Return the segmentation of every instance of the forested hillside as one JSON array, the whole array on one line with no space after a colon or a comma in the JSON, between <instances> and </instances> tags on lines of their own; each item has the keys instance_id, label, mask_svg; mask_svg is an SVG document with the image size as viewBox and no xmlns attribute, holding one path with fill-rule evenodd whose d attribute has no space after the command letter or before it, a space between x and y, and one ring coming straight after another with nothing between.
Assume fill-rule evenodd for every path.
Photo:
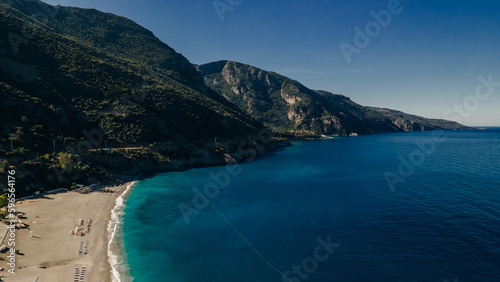
<instances>
[{"instance_id":1,"label":"forested hillside","mask_svg":"<svg viewBox=\"0 0 500 282\"><path fill-rule=\"evenodd\" d=\"M25 168L28 189L46 186L66 186L76 182L88 182L90 177L105 178L108 170L115 172L121 164L123 173L135 173L144 165L151 167L160 163L165 167L176 167L176 160L180 163L201 158L209 163L216 153L213 143L216 138L221 142L231 142L257 133L263 126L205 86L200 75L187 59L159 40L149 31L125 18L95 10L46 5L36 1L9 1L0 2L0 39L2 43L0 61L0 145L0 157L5 167L12 165ZM117 149L124 147L144 147L144 150L126 151ZM96 157L96 149L117 148L113 151L103 151ZM56 173L64 167L66 173ZM144 162L145 157L155 162ZM71 161L64 166L65 159ZM225 150L218 150L220 156Z\"/></svg>"}]
</instances>

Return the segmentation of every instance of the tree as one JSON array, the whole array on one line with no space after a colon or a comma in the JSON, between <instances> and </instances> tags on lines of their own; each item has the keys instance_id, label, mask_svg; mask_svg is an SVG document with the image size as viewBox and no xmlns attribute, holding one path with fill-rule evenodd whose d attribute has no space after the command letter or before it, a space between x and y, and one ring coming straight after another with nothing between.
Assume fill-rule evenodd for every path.
<instances>
[{"instance_id":1,"label":"tree","mask_svg":"<svg viewBox=\"0 0 500 282\"><path fill-rule=\"evenodd\" d=\"M3 210L5 211L0 212L0 220L3 220L7 215L7 210Z\"/></svg>"},{"instance_id":2,"label":"tree","mask_svg":"<svg viewBox=\"0 0 500 282\"><path fill-rule=\"evenodd\" d=\"M4 207L8 205L8 203L7 194L4 194L0 196L0 207Z\"/></svg>"},{"instance_id":3,"label":"tree","mask_svg":"<svg viewBox=\"0 0 500 282\"><path fill-rule=\"evenodd\" d=\"M69 153L61 152L58 157L60 166L61 166L64 171L65 171L69 170L73 168L73 162L72 155Z\"/></svg>"},{"instance_id":4,"label":"tree","mask_svg":"<svg viewBox=\"0 0 500 282\"><path fill-rule=\"evenodd\" d=\"M12 140L16 141L20 141L24 133L24 131L22 127L16 127L16 133L12 134L11 136Z\"/></svg>"},{"instance_id":5,"label":"tree","mask_svg":"<svg viewBox=\"0 0 500 282\"><path fill-rule=\"evenodd\" d=\"M9 167L9 164L7 160L5 160L1 162L0 165L0 173L5 174L7 171Z\"/></svg>"}]
</instances>

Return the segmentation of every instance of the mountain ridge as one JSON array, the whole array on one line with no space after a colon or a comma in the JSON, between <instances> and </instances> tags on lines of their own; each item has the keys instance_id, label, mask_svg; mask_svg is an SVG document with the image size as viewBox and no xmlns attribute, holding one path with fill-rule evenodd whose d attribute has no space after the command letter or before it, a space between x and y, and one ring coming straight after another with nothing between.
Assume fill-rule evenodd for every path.
<instances>
[{"instance_id":1,"label":"mountain ridge","mask_svg":"<svg viewBox=\"0 0 500 282\"><path fill-rule=\"evenodd\" d=\"M222 60L197 66L197 69L204 78L206 86L214 90L254 118L280 133L344 136L364 134L441 129L467 129L467 127L454 122L437 119L429 119L394 110L374 107L362 106L354 102L347 96L322 90L312 90L297 81L272 71L266 71L250 65L227 60Z\"/></svg>"}]
</instances>

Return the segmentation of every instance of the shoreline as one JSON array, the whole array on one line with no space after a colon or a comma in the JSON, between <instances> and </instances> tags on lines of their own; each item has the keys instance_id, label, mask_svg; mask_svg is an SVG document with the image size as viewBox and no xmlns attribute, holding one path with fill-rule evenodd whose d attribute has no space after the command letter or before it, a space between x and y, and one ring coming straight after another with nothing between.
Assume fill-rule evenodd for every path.
<instances>
[{"instance_id":1,"label":"shoreline","mask_svg":"<svg viewBox=\"0 0 500 282\"><path fill-rule=\"evenodd\" d=\"M120 267L128 267L128 263L126 261L126 251L124 247L123 237L123 220L124 210L126 206L126 201L137 184L137 181L127 183L127 187L115 201L115 205L110 214L110 218L108 222L107 231L108 242L107 247L107 258L110 269L110 279L114 282L124 282L126 278L122 276L127 274L125 274L123 269L117 269ZM127 281L132 281L130 274ZM121 242L117 236L117 235L121 235ZM115 253L113 247L117 249Z\"/></svg>"},{"instance_id":2,"label":"shoreline","mask_svg":"<svg viewBox=\"0 0 500 282\"><path fill-rule=\"evenodd\" d=\"M15 248L20 250L16 257L16 269L14 274L7 272L10 268L7 264L7 253L0 253L0 275L2 279L11 279L28 278L32 281L96 281L111 282L113 269L110 263L108 249L109 241L113 239L108 232L108 228L112 219L112 213L115 209L120 199L124 207L123 195L128 195L137 182L133 181L109 186L102 186L89 193L83 194L73 191L57 194L45 195L39 198L27 199L16 202L16 211L22 213L17 216L27 228L17 228L15 234ZM7 245L5 237L2 244ZM73 235L77 232L83 234Z\"/></svg>"}]
</instances>

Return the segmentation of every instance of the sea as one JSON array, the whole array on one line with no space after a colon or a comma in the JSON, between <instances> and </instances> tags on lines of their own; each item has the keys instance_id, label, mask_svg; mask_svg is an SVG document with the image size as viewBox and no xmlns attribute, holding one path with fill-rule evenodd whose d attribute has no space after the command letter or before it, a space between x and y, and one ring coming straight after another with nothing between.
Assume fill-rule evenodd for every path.
<instances>
[{"instance_id":1,"label":"sea","mask_svg":"<svg viewBox=\"0 0 500 282\"><path fill-rule=\"evenodd\" d=\"M203 281L427 281L443 282L472 281L478 282L500 281L500 128L485 128L480 130L411 132L295 142L291 146L247 162L228 166L200 168L157 174L137 182L126 199L119 203L115 241L119 245L114 262L115 280L141 282L171 281L180 282Z\"/></svg>"}]
</instances>

